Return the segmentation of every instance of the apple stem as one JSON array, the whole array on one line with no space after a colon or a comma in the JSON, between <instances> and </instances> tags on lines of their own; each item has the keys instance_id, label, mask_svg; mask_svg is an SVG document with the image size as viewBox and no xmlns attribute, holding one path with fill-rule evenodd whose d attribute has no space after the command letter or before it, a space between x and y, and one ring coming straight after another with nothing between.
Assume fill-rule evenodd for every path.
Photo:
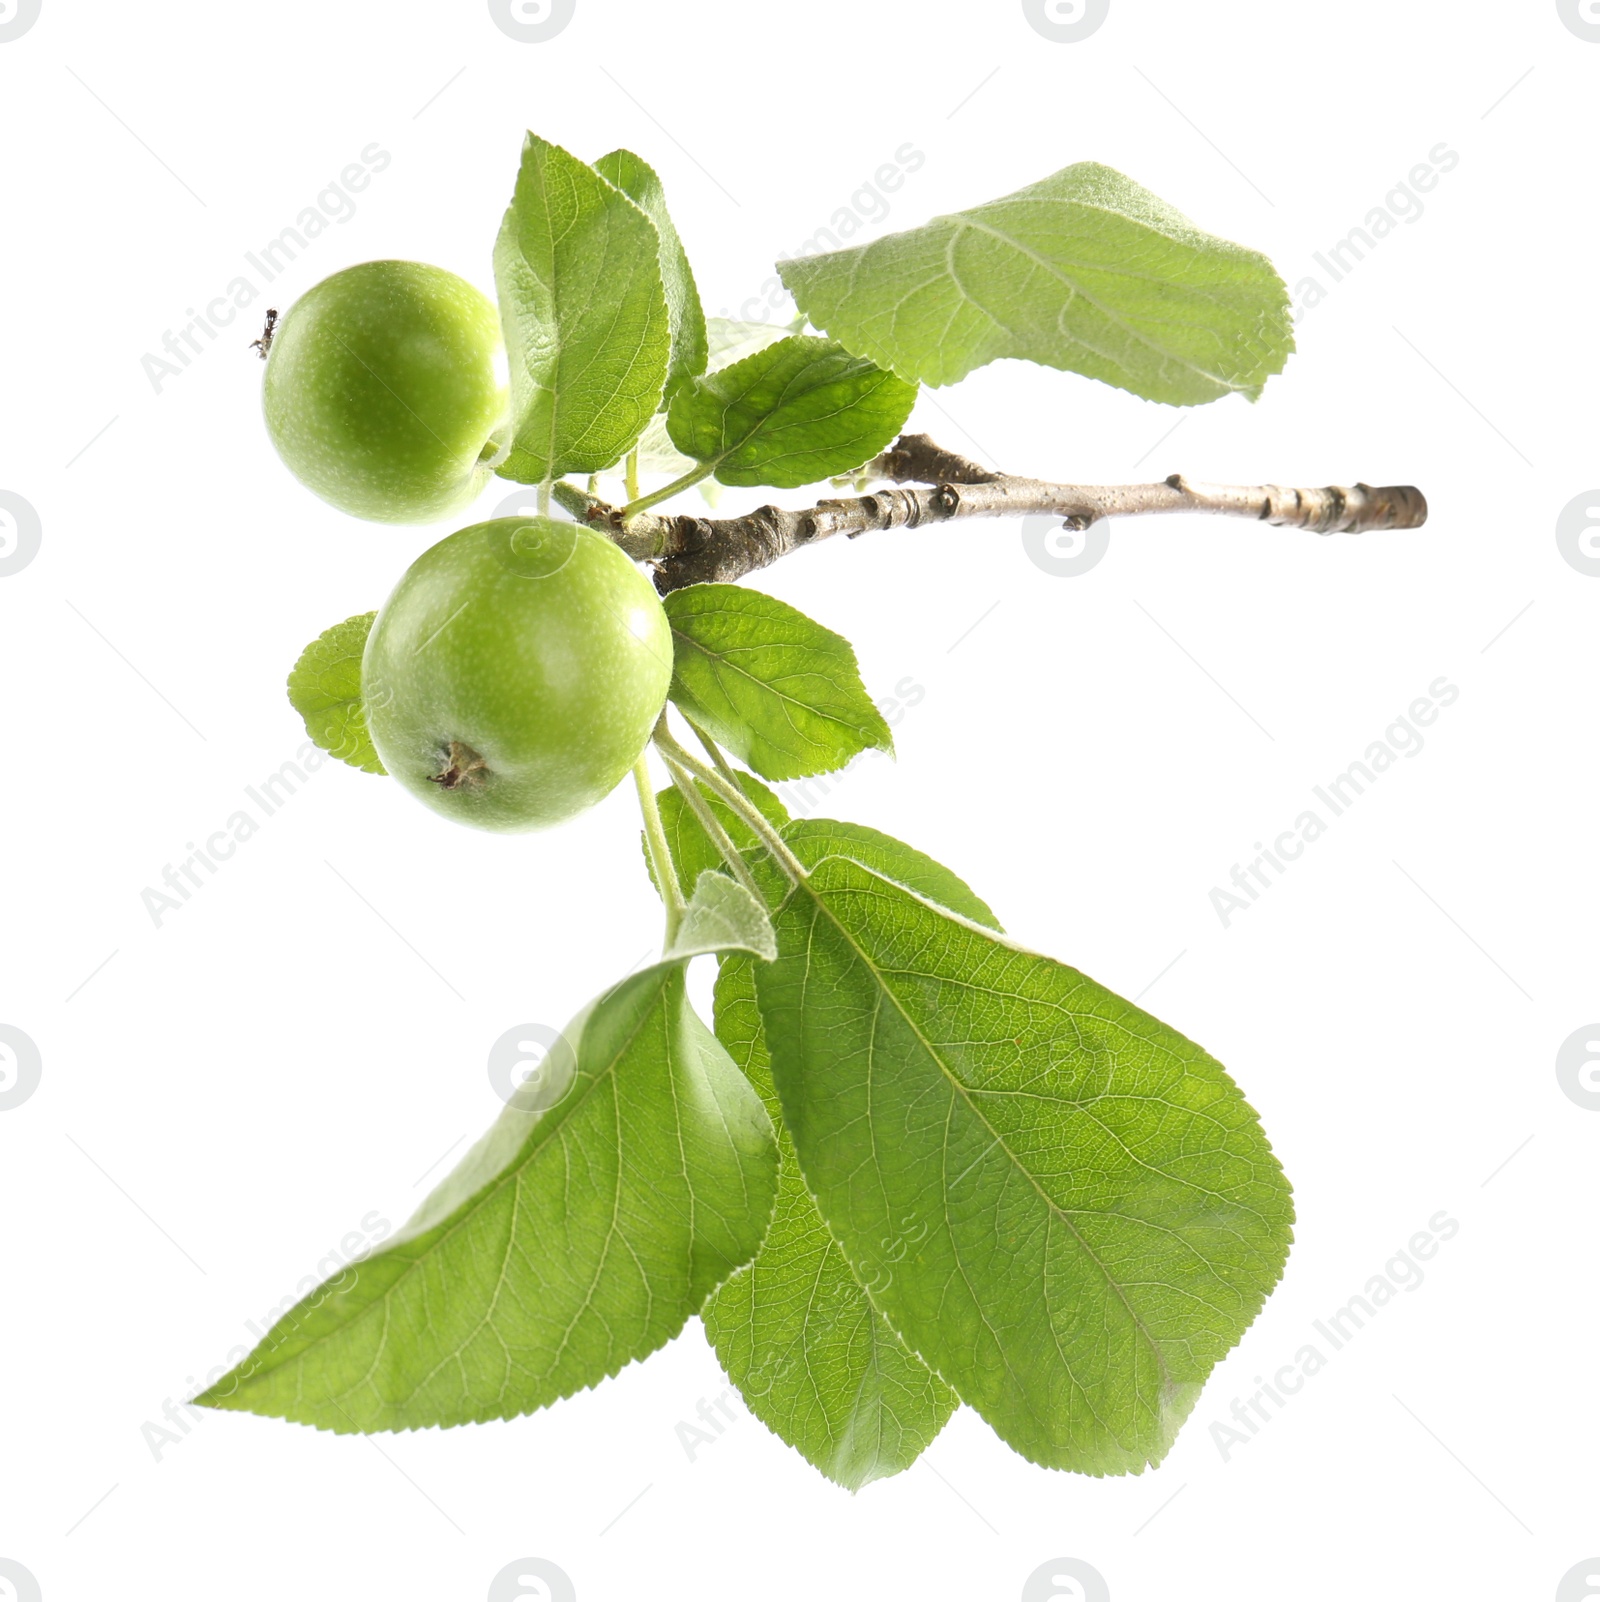
<instances>
[{"instance_id":1,"label":"apple stem","mask_svg":"<svg viewBox=\"0 0 1600 1602\"><path fill-rule=\"evenodd\" d=\"M677 933L685 908L684 898L664 832L646 755L641 753L633 772L644 824L647 847L654 875L665 906L665 925L664 948L670 947Z\"/></svg>"},{"instance_id":2,"label":"apple stem","mask_svg":"<svg viewBox=\"0 0 1600 1602\"><path fill-rule=\"evenodd\" d=\"M734 878L760 906L765 906L765 898L744 861L742 855L708 804L691 775L681 768L663 751L663 756L675 787L721 856Z\"/></svg>"},{"instance_id":3,"label":"apple stem","mask_svg":"<svg viewBox=\"0 0 1600 1602\"><path fill-rule=\"evenodd\" d=\"M807 875L804 866L789 848L777 831L736 783L731 783L699 761L682 748L667 729L664 718L656 726L654 742L671 767L679 767L720 797L760 841L792 884L797 884Z\"/></svg>"},{"instance_id":4,"label":"apple stem","mask_svg":"<svg viewBox=\"0 0 1600 1602\"><path fill-rule=\"evenodd\" d=\"M634 498L621 508L618 516L624 525L633 516L670 498L710 476L714 469L712 464L701 463L671 483L649 494Z\"/></svg>"}]
</instances>

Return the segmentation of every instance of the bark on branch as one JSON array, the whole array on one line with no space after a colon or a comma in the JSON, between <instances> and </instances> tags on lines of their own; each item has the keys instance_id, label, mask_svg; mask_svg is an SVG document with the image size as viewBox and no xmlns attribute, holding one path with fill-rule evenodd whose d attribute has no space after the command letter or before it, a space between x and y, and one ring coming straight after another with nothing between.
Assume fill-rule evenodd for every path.
<instances>
[{"instance_id":1,"label":"bark on branch","mask_svg":"<svg viewBox=\"0 0 1600 1602\"><path fill-rule=\"evenodd\" d=\"M768 505L739 517L719 519L643 512L624 523L619 509L566 484L556 484L554 495L575 517L607 532L631 557L651 563L660 593L701 582L733 582L797 549L839 534L852 538L867 531L914 527L966 518L1051 514L1078 531L1103 518L1163 513L1198 512L1240 517L1327 534L1418 528L1426 521L1428 506L1416 487L1334 486L1310 489L1203 484L1176 474L1160 483L1114 486L1058 484L991 471L941 447L925 435L907 435L862 470L863 477L912 486L876 489L855 497L822 500L811 508L789 509Z\"/></svg>"}]
</instances>

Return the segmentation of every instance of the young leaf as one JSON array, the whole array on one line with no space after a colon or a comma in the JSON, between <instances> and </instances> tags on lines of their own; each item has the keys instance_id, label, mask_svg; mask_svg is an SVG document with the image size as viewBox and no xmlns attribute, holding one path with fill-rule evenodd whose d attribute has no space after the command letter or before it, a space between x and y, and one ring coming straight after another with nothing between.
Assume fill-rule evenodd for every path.
<instances>
[{"instance_id":1,"label":"young leaf","mask_svg":"<svg viewBox=\"0 0 1600 1602\"><path fill-rule=\"evenodd\" d=\"M1013 357L1084 374L1152 400L1184 405L1207 402L1237 390L1254 397L1294 348L1287 289L1264 255L1202 232L1173 208L1111 168L1084 161L1011 195L857 247L778 263L780 277L810 321L846 346L911 380L944 385L997 358Z\"/></svg>"},{"instance_id":2,"label":"young leaf","mask_svg":"<svg viewBox=\"0 0 1600 1602\"><path fill-rule=\"evenodd\" d=\"M700 873L676 934L664 956L676 959L736 950L750 952L770 962L776 955L776 938L765 907L733 879L718 871Z\"/></svg>"},{"instance_id":3,"label":"young leaf","mask_svg":"<svg viewBox=\"0 0 1600 1602\"><path fill-rule=\"evenodd\" d=\"M204 1405L261 1413L342 1432L406 1429L514 1417L599 1382L671 1340L717 1285L754 1254L767 1228L777 1180L773 1131L759 1098L686 1001L683 960L669 959L625 980L581 1012L548 1057L537 1107L512 1104L397 1236L314 1292L275 1325L248 1359L197 1399Z\"/></svg>"},{"instance_id":4,"label":"young leaf","mask_svg":"<svg viewBox=\"0 0 1600 1602\"><path fill-rule=\"evenodd\" d=\"M674 639L674 668L669 696L729 750L767 780L788 780L837 769L866 749L892 750L890 729L864 689L850 643L783 602L741 585L701 584L672 591L664 600Z\"/></svg>"},{"instance_id":5,"label":"young leaf","mask_svg":"<svg viewBox=\"0 0 1600 1602\"><path fill-rule=\"evenodd\" d=\"M715 372L786 337L782 325L709 317L705 323L708 352L707 371ZM651 421L638 442L639 466L642 472L663 473L675 478L687 473L695 464L672 445L667 430L666 413L658 413Z\"/></svg>"},{"instance_id":6,"label":"young leaf","mask_svg":"<svg viewBox=\"0 0 1600 1602\"><path fill-rule=\"evenodd\" d=\"M820 861L775 916L781 955L756 971L758 998L785 1120L809 1189L866 1292L903 1340L1023 1455L1042 1465L1095 1474L1134 1472L1161 1460L1214 1364L1236 1343L1281 1274L1292 1232L1290 1190L1252 1111L1220 1065L1182 1036L1070 969L946 911L869 866L837 856Z\"/></svg>"},{"instance_id":7,"label":"young leaf","mask_svg":"<svg viewBox=\"0 0 1600 1602\"><path fill-rule=\"evenodd\" d=\"M287 680L289 700L304 721L308 735L319 747L359 770L380 775L386 773L370 740L361 693L361 664L366 641L376 612L351 617L325 631L302 652Z\"/></svg>"},{"instance_id":8,"label":"young leaf","mask_svg":"<svg viewBox=\"0 0 1600 1602\"><path fill-rule=\"evenodd\" d=\"M828 339L793 334L680 390L667 411L667 427L674 447L694 460L712 464L716 478L726 485L793 488L846 472L871 459L896 437L911 411L917 388Z\"/></svg>"},{"instance_id":9,"label":"young leaf","mask_svg":"<svg viewBox=\"0 0 1600 1602\"><path fill-rule=\"evenodd\" d=\"M665 399L670 399L682 385L706 370L708 356L707 327L690 264L667 208L663 187L656 172L638 156L625 149L617 149L593 163L599 174L630 197L651 220L658 236L660 268L669 315L670 353Z\"/></svg>"},{"instance_id":10,"label":"young leaf","mask_svg":"<svg viewBox=\"0 0 1600 1602\"><path fill-rule=\"evenodd\" d=\"M585 163L529 132L513 196L494 249L494 267L510 370L512 445L507 459L495 468L500 477L531 483L570 472L594 473L612 465L632 446L660 403L671 351L671 332L656 227L634 201Z\"/></svg>"}]
</instances>

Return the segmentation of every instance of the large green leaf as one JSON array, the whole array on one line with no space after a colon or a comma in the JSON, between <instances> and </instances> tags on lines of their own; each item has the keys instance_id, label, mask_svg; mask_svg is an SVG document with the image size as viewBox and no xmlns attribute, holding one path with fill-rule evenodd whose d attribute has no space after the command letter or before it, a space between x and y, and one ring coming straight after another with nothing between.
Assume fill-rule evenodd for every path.
<instances>
[{"instance_id":1,"label":"large green leaf","mask_svg":"<svg viewBox=\"0 0 1600 1602\"><path fill-rule=\"evenodd\" d=\"M1134 1472L1161 1460L1211 1368L1237 1341L1282 1273L1293 1222L1288 1186L1252 1111L1220 1065L1193 1043L1065 965L1022 949L905 888L882 870L838 855L820 860L775 916L780 957L756 970L758 999L785 1121L808 1187L864 1289L901 1338L1023 1455L1043 1465L1095 1474Z\"/></svg>"},{"instance_id":2,"label":"large green leaf","mask_svg":"<svg viewBox=\"0 0 1600 1602\"><path fill-rule=\"evenodd\" d=\"M354 616L326 630L302 652L286 681L290 702L303 719L309 736L319 747L359 770L381 775L386 773L369 736L361 690L362 655L376 612Z\"/></svg>"},{"instance_id":3,"label":"large green leaf","mask_svg":"<svg viewBox=\"0 0 1600 1602\"><path fill-rule=\"evenodd\" d=\"M792 334L681 389L667 410L667 427L673 445L691 459L712 465L717 480L727 485L794 488L852 470L876 455L898 435L915 401L917 388L828 339Z\"/></svg>"},{"instance_id":4,"label":"large green leaf","mask_svg":"<svg viewBox=\"0 0 1600 1602\"><path fill-rule=\"evenodd\" d=\"M671 353L671 331L656 228L636 203L593 169L564 150L528 133L514 193L494 248L494 267L510 371L512 443L507 459L495 467L501 477L532 483L570 472L596 472L612 465L633 445L660 403Z\"/></svg>"},{"instance_id":5,"label":"large green leaf","mask_svg":"<svg viewBox=\"0 0 1600 1602\"><path fill-rule=\"evenodd\" d=\"M784 1131L757 1005L753 960L731 952L722 956L715 999L717 1035L760 1093L777 1130L781 1167L772 1224L756 1258L715 1293L701 1313L705 1328L725 1369L757 1417L828 1477L852 1490L910 1466L945 1423L957 1402L955 1394L910 1353L869 1301L823 1221L799 1171L791 1142ZM803 863L846 851L977 921L993 924L991 911L954 875L927 857L872 829L820 819L786 824L775 796L743 775L745 789L782 831ZM674 790L660 796L663 818L680 875L698 873L716 857L710 842ZM753 845L753 836L719 803L712 804L737 845Z\"/></svg>"},{"instance_id":6,"label":"large green leaf","mask_svg":"<svg viewBox=\"0 0 1600 1602\"><path fill-rule=\"evenodd\" d=\"M1265 256L1201 231L1177 211L1117 171L1084 161L1013 194L853 248L778 263L782 280L810 321L847 347L910 380L944 385L997 358L1013 357L1078 372L1159 402L1196 405L1238 390L1254 396L1294 349L1287 289Z\"/></svg>"},{"instance_id":7,"label":"large green leaf","mask_svg":"<svg viewBox=\"0 0 1600 1602\"><path fill-rule=\"evenodd\" d=\"M652 167L627 149L617 149L593 163L602 176L627 195L646 213L656 230L659 242L659 262L668 309L671 349L665 395L668 400L680 387L706 370L708 355L707 327L694 277L685 251L669 213L662 184Z\"/></svg>"},{"instance_id":8,"label":"large green leaf","mask_svg":"<svg viewBox=\"0 0 1600 1602\"><path fill-rule=\"evenodd\" d=\"M397 1236L314 1292L275 1325L248 1359L197 1399L206 1405L267 1414L342 1432L405 1429L516 1416L596 1383L671 1340L714 1288L758 1249L772 1211L777 1163L773 1132L759 1097L685 1000L685 960L675 959L630 977L584 1009L546 1059L538 1094L528 1106L514 1102Z\"/></svg>"},{"instance_id":9,"label":"large green leaf","mask_svg":"<svg viewBox=\"0 0 1600 1602\"><path fill-rule=\"evenodd\" d=\"M768 780L788 780L837 769L865 749L893 749L889 727L863 687L851 644L780 600L740 585L703 584L672 591L664 602L673 631L675 660L670 697L747 765Z\"/></svg>"},{"instance_id":10,"label":"large green leaf","mask_svg":"<svg viewBox=\"0 0 1600 1602\"><path fill-rule=\"evenodd\" d=\"M955 1394L909 1351L870 1304L807 1191L782 1122L756 1003L753 958L723 958L715 989L717 1035L760 1093L778 1130L780 1173L772 1224L756 1258L731 1278L709 1301L700 1316L720 1361L755 1416L829 1478L851 1490L909 1467L941 1429L958 1403Z\"/></svg>"}]
</instances>

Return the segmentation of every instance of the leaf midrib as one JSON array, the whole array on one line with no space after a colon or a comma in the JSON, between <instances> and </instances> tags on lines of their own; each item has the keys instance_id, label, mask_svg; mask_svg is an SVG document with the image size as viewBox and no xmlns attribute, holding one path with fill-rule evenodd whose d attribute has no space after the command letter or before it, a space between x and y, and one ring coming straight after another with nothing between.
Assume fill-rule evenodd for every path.
<instances>
[{"instance_id":1,"label":"leaf midrib","mask_svg":"<svg viewBox=\"0 0 1600 1602\"><path fill-rule=\"evenodd\" d=\"M551 1141L575 1116L599 1087L612 1085L617 1065L644 1029L654 1006L653 1002L601 1071L596 1073L551 1132L551 1136L530 1149L523 1159L507 1167L488 1185L462 1203L453 1223L423 1252L414 1257L378 1298L364 1306L356 1315L313 1339L288 1359L257 1370L255 1374L241 1378L241 1385L299 1361L320 1345L358 1326L374 1308L383 1308L387 1319L389 1303L394 1293L412 1276L413 1272L450 1241L478 1210L509 1183L516 1183L527 1168L551 1148ZM664 964L657 990L664 989L672 970ZM397 1240L390 1247L406 1244Z\"/></svg>"},{"instance_id":2,"label":"leaf midrib","mask_svg":"<svg viewBox=\"0 0 1600 1602\"><path fill-rule=\"evenodd\" d=\"M880 969L806 880L795 889L806 893L811 902L829 921L877 982L880 990L949 1083L963 1104L1037 1194L1051 1214L1058 1217L1102 1276L1107 1286L1126 1310L1140 1336L1148 1346L1157 1364L1164 1387L1173 1384L1163 1351L1120 1286L1076 1227L1070 1215L1063 1213L970 1098L964 1085L948 1068L940 1055L900 1002L894 991L888 986ZM849 858L838 858L879 879L885 877ZM1074 1383L1087 1397L1090 1391L1075 1379ZM926 904L941 916L949 916L931 903ZM946 1232L950 1229L948 1217L945 1221Z\"/></svg>"}]
</instances>

